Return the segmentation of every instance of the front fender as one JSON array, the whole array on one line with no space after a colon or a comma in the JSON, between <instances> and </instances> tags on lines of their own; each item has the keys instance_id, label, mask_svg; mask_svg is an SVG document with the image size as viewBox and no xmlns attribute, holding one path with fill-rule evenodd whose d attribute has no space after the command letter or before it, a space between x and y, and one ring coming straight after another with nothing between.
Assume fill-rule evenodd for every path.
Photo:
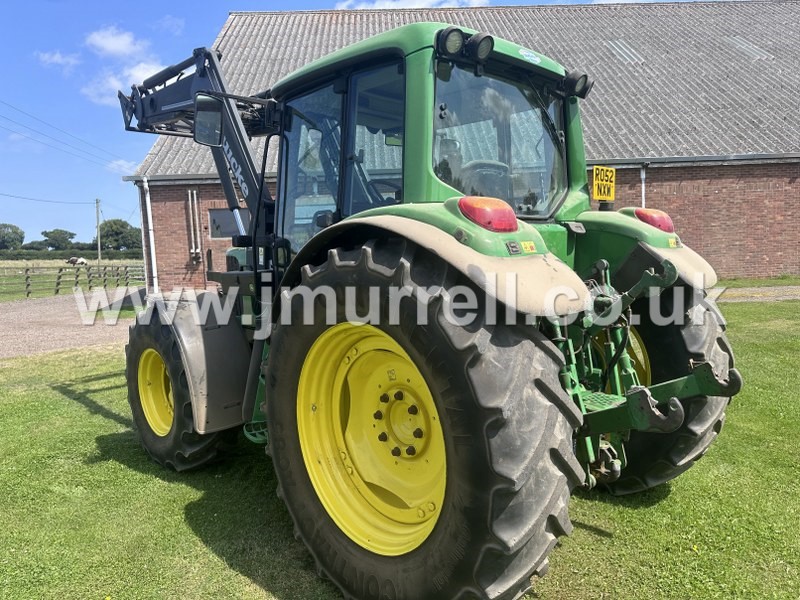
<instances>
[{"instance_id":1,"label":"front fender","mask_svg":"<svg viewBox=\"0 0 800 600\"><path fill-rule=\"evenodd\" d=\"M305 264L322 261L330 248L345 242L349 245L362 242L372 237L384 236L388 233L403 237L435 254L463 274L489 296L523 313L538 316L573 314L585 310L589 302L589 293L584 283L572 269L551 253L506 257L486 256L461 243L452 236L436 227L416 220L394 215L378 215L348 219L325 229L309 241L296 256L284 275L281 286L292 287L299 283L301 269Z\"/></svg>"},{"instance_id":2,"label":"front fender","mask_svg":"<svg viewBox=\"0 0 800 600\"><path fill-rule=\"evenodd\" d=\"M193 412L195 429L200 435L231 428L243 423L242 408L250 358L250 347L238 319L232 317L226 322L218 321L216 310L208 310L206 319L202 323L198 317L203 313L197 308L212 301L212 292L197 290L188 290L181 297L168 323L173 335L177 339L189 389ZM163 318L169 315L172 307L167 306L159 311Z\"/></svg>"}]
</instances>

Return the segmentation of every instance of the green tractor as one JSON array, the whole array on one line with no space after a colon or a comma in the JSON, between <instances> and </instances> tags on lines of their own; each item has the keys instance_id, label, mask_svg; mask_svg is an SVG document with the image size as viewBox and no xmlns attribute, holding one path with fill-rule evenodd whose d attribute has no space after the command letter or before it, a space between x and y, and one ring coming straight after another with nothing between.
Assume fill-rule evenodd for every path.
<instances>
[{"instance_id":1,"label":"green tractor","mask_svg":"<svg viewBox=\"0 0 800 600\"><path fill-rule=\"evenodd\" d=\"M579 105L593 84L537 52L481 32L439 23L417 23L381 34L319 59L253 97L228 93L215 51L196 49L191 57L119 95L127 130L189 137L210 148L238 228L225 272L208 272L220 295L197 290L170 304L154 298L131 331L127 355L128 398L143 447L156 462L180 471L201 466L215 459L238 431L267 448L296 534L314 557L319 574L331 579L348 599L518 598L530 587L532 574L543 574L558 537L571 531L567 505L573 488L600 486L613 494L635 493L663 484L687 470L704 454L722 427L728 402L741 386L721 314L704 291L717 282L712 267L680 241L667 214L650 209L591 210ZM613 198L614 170L599 168L593 179L594 198ZM274 198L264 179L273 161L278 173ZM264 157L259 170L250 140L263 138Z\"/></svg>"}]
</instances>

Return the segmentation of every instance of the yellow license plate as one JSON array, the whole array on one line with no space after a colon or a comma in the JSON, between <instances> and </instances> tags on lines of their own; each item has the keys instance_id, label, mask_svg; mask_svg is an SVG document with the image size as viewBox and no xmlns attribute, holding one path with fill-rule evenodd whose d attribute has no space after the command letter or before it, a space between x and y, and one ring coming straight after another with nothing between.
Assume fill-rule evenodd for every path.
<instances>
[{"instance_id":1,"label":"yellow license plate","mask_svg":"<svg viewBox=\"0 0 800 600\"><path fill-rule=\"evenodd\" d=\"M593 166L593 197L595 201L612 202L615 200L615 192L616 168L597 166Z\"/></svg>"}]
</instances>

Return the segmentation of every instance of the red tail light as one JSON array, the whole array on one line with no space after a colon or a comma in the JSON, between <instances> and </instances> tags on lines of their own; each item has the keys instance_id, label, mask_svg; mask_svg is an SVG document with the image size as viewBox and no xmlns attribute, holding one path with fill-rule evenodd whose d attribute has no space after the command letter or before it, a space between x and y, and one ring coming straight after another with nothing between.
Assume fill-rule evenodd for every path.
<instances>
[{"instance_id":1,"label":"red tail light","mask_svg":"<svg viewBox=\"0 0 800 600\"><path fill-rule=\"evenodd\" d=\"M636 208L634 212L636 217L641 221L649 224L667 233L674 233L675 230L673 222L671 218L666 212L656 209Z\"/></svg>"},{"instance_id":2,"label":"red tail light","mask_svg":"<svg viewBox=\"0 0 800 600\"><path fill-rule=\"evenodd\" d=\"M469 219L487 230L495 232L514 232L518 230L518 224L514 210L509 204L497 198L473 196L465 196L459 199L458 204L460 211Z\"/></svg>"}]
</instances>

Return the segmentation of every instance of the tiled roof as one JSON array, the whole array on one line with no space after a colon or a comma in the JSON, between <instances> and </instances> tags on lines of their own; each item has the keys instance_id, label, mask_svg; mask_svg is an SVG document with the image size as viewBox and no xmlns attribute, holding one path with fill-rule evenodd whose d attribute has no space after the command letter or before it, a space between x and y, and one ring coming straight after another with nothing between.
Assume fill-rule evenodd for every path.
<instances>
[{"instance_id":1,"label":"tiled roof","mask_svg":"<svg viewBox=\"0 0 800 600\"><path fill-rule=\"evenodd\" d=\"M583 107L587 159L600 160L639 158L800 154L800 1L771 1L710 2L492 7L441 9L278 12L231 12L214 45L223 52L222 65L233 93L249 94L264 90L295 69L340 47L401 25L419 21L448 22L485 31L544 53L571 69L582 69L597 81ZM187 139L159 137L137 172L139 176L216 174L210 152Z\"/></svg>"}]
</instances>

